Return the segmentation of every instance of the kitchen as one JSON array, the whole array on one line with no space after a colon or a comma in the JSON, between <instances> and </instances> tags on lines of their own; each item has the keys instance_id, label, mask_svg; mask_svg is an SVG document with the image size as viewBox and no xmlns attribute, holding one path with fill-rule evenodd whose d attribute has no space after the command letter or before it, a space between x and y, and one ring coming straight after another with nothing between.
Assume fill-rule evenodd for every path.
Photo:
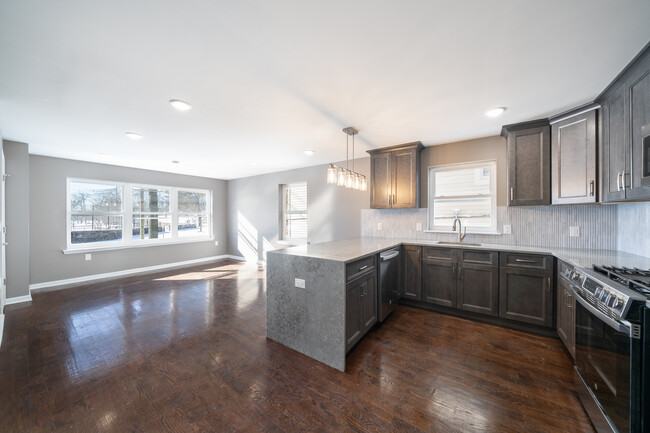
<instances>
[{"instance_id":1,"label":"kitchen","mask_svg":"<svg viewBox=\"0 0 650 433\"><path fill-rule=\"evenodd\" d=\"M446 2L193 2L132 3L27 0L0 7L0 431L197 432L211 431L650 432L650 34L648 1Z\"/></svg>"},{"instance_id":2,"label":"kitchen","mask_svg":"<svg viewBox=\"0 0 650 433\"><path fill-rule=\"evenodd\" d=\"M574 386L597 432L637 432L650 430L650 332L650 258L600 245L558 245L561 219L542 206L650 200L650 43L604 91L596 101L546 119L503 126L501 134L506 140L507 168L507 206L498 229L493 207L478 204L496 190L496 161L433 166L421 160L422 144L418 142L368 151L371 158L370 190L371 210L362 212L362 237L267 252L267 337L339 370L346 371L346 357L374 327L383 323L399 304L426 309L544 335L559 336L575 365ZM543 241L530 232L528 242L502 237L508 244L490 242L495 231L511 235L513 220L520 232L540 230ZM516 206L538 206L529 212L541 214L521 225L512 209ZM643 239L648 239L650 219L635 220L636 233ZM420 191L429 186L427 214L420 212ZM442 236L441 220L451 222L454 240ZM607 209L572 209L567 212L593 214L613 212ZM381 210L390 209L414 209L414 218ZM348 187L338 177L328 173L328 183ZM569 226L569 237L579 237L580 226ZM466 240L468 224L478 233ZM348 127L343 132L354 137L358 131ZM389 235L382 232L389 226L394 229ZM596 232L588 239L600 238Z\"/></svg>"}]
</instances>

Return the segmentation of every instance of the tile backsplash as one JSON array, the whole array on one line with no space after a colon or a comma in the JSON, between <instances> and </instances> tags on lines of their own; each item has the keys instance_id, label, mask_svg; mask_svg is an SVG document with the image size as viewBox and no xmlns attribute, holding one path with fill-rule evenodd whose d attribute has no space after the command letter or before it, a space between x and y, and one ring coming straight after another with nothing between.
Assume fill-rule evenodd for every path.
<instances>
[{"instance_id":1,"label":"tile backsplash","mask_svg":"<svg viewBox=\"0 0 650 433\"><path fill-rule=\"evenodd\" d=\"M512 234L490 235L468 234L464 242L469 242L574 248L605 249L614 250L618 249L643 255L650 255L646 245L645 249L641 248L631 251L629 245L621 245L619 230L619 219L623 214L625 218L632 218L645 212L646 238L648 233L648 203L641 208L627 209L622 213L619 208L631 205L617 205L547 206L525 207L497 207L498 231L502 232L504 223L511 225ZM427 224L427 209L389 209L385 210L365 209L361 211L361 231L363 236L450 241L456 240L457 234L451 233L433 233L415 230L419 222L426 231ZM579 226L579 237L569 237L569 226ZM378 230L378 223L382 223L382 230Z\"/></svg>"},{"instance_id":2,"label":"tile backsplash","mask_svg":"<svg viewBox=\"0 0 650 433\"><path fill-rule=\"evenodd\" d=\"M617 244L617 249L631 253L650 257L650 202L640 202L636 203L622 204L617 206L618 229Z\"/></svg>"}]
</instances>

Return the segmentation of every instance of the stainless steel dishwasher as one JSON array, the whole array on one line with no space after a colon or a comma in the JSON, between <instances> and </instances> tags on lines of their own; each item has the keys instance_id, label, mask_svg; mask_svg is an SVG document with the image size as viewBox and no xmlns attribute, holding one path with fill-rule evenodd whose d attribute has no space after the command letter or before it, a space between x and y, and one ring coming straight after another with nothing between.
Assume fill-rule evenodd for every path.
<instances>
[{"instance_id":1,"label":"stainless steel dishwasher","mask_svg":"<svg viewBox=\"0 0 650 433\"><path fill-rule=\"evenodd\" d=\"M379 312L378 317L379 321L384 321L390 313L394 310L399 298L399 248L384 251L380 253L379 286L378 306Z\"/></svg>"}]
</instances>

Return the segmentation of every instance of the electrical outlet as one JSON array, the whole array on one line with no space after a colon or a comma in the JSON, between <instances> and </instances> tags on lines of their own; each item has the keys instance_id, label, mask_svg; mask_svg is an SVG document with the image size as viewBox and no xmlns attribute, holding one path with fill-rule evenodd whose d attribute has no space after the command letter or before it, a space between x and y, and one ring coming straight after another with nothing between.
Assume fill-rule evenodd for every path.
<instances>
[{"instance_id":1,"label":"electrical outlet","mask_svg":"<svg viewBox=\"0 0 650 433\"><path fill-rule=\"evenodd\" d=\"M295 279L295 287L305 289L305 281L304 279L296 278Z\"/></svg>"},{"instance_id":2,"label":"electrical outlet","mask_svg":"<svg viewBox=\"0 0 650 433\"><path fill-rule=\"evenodd\" d=\"M219 244L219 242L217 241L215 241L215 246L218 246Z\"/></svg>"},{"instance_id":3,"label":"electrical outlet","mask_svg":"<svg viewBox=\"0 0 650 433\"><path fill-rule=\"evenodd\" d=\"M512 234L512 229L511 225L508 224L504 224L503 227L503 234Z\"/></svg>"},{"instance_id":4,"label":"electrical outlet","mask_svg":"<svg viewBox=\"0 0 650 433\"><path fill-rule=\"evenodd\" d=\"M378 231L379 230L383 230L383 223L379 222L377 226Z\"/></svg>"},{"instance_id":5,"label":"electrical outlet","mask_svg":"<svg viewBox=\"0 0 650 433\"><path fill-rule=\"evenodd\" d=\"M86 253L88 254L85 254L85 260L87 261L91 261L92 259L92 257L90 253Z\"/></svg>"},{"instance_id":6,"label":"electrical outlet","mask_svg":"<svg viewBox=\"0 0 650 433\"><path fill-rule=\"evenodd\" d=\"M579 237L580 235L580 227L578 226L570 226L570 231L569 236L572 237Z\"/></svg>"},{"instance_id":7,"label":"electrical outlet","mask_svg":"<svg viewBox=\"0 0 650 433\"><path fill-rule=\"evenodd\" d=\"M420 222L416 223L416 231L422 231L422 223L418 223Z\"/></svg>"}]
</instances>

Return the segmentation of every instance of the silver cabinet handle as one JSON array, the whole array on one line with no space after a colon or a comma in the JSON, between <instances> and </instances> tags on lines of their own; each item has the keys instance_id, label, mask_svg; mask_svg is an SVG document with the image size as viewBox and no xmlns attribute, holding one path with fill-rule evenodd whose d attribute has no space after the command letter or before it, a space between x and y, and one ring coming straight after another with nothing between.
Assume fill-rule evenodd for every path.
<instances>
[{"instance_id":1,"label":"silver cabinet handle","mask_svg":"<svg viewBox=\"0 0 650 433\"><path fill-rule=\"evenodd\" d=\"M511 187L510 190L510 198L511 202L514 201L514 187Z\"/></svg>"},{"instance_id":2,"label":"silver cabinet handle","mask_svg":"<svg viewBox=\"0 0 650 433\"><path fill-rule=\"evenodd\" d=\"M364 269L368 268L368 265L365 265L361 267L360 266L359 271L365 270Z\"/></svg>"},{"instance_id":3,"label":"silver cabinet handle","mask_svg":"<svg viewBox=\"0 0 650 433\"><path fill-rule=\"evenodd\" d=\"M515 259L516 262L525 263L532 263L530 264L537 263L533 260L519 259L518 259L519 258Z\"/></svg>"},{"instance_id":4,"label":"silver cabinet handle","mask_svg":"<svg viewBox=\"0 0 650 433\"><path fill-rule=\"evenodd\" d=\"M551 279L549 276L546 280L547 286L547 293L550 294L551 292Z\"/></svg>"},{"instance_id":5,"label":"silver cabinet handle","mask_svg":"<svg viewBox=\"0 0 650 433\"><path fill-rule=\"evenodd\" d=\"M590 182L590 196L594 196L595 192L595 182L596 181L592 180Z\"/></svg>"},{"instance_id":6,"label":"silver cabinet handle","mask_svg":"<svg viewBox=\"0 0 650 433\"><path fill-rule=\"evenodd\" d=\"M3 242L2 245L4 246L8 246L9 245L8 242Z\"/></svg>"},{"instance_id":7,"label":"silver cabinet handle","mask_svg":"<svg viewBox=\"0 0 650 433\"><path fill-rule=\"evenodd\" d=\"M395 198L395 194L392 194L392 204L394 205L396 203Z\"/></svg>"},{"instance_id":8,"label":"silver cabinet handle","mask_svg":"<svg viewBox=\"0 0 650 433\"><path fill-rule=\"evenodd\" d=\"M623 192L625 192L625 170L623 170L621 174L621 183L623 186Z\"/></svg>"},{"instance_id":9,"label":"silver cabinet handle","mask_svg":"<svg viewBox=\"0 0 650 433\"><path fill-rule=\"evenodd\" d=\"M617 191L621 191L621 181L620 183L621 178L621 174L619 171L617 174Z\"/></svg>"},{"instance_id":10,"label":"silver cabinet handle","mask_svg":"<svg viewBox=\"0 0 650 433\"><path fill-rule=\"evenodd\" d=\"M392 195L390 194L388 194L388 202L389 206L392 205Z\"/></svg>"}]
</instances>

